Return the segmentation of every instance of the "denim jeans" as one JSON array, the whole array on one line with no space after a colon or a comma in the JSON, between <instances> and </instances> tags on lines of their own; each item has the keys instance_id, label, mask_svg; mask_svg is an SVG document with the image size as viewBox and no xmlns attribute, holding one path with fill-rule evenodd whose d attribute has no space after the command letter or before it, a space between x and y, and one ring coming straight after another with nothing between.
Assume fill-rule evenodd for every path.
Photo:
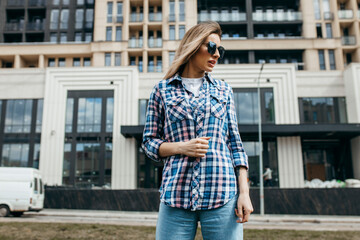
<instances>
[{"instance_id":1,"label":"denim jeans","mask_svg":"<svg viewBox=\"0 0 360 240\"><path fill-rule=\"evenodd\" d=\"M160 206L156 230L156 240L193 240L195 236L198 222L200 222L202 235L204 240L243 240L243 228L242 224L235 221L239 218L235 215L235 209L237 202L237 195L224 206L214 209L208 210L201 210L193 211L167 206L163 203L160 203Z\"/></svg>"}]
</instances>

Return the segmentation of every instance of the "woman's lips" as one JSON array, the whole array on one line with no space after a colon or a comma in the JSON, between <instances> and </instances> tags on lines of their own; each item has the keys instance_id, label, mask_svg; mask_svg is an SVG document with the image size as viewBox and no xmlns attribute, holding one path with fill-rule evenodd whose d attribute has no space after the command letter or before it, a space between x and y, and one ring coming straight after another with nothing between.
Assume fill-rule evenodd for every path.
<instances>
[{"instance_id":1,"label":"woman's lips","mask_svg":"<svg viewBox=\"0 0 360 240\"><path fill-rule=\"evenodd\" d=\"M212 60L208 61L208 64L212 67L214 67L216 63L216 61L215 60Z\"/></svg>"}]
</instances>

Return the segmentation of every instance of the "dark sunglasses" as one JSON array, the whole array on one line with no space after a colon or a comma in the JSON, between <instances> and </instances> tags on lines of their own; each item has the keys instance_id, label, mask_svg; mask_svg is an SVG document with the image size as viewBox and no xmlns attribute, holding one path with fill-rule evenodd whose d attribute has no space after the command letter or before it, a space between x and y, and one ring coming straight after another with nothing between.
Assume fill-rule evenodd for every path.
<instances>
[{"instance_id":1,"label":"dark sunglasses","mask_svg":"<svg viewBox=\"0 0 360 240\"><path fill-rule=\"evenodd\" d=\"M211 41L210 40L207 44L207 48L209 53L212 55L214 55L216 51L216 49L218 49L220 57L218 58L222 59L224 57L225 51L224 47L221 46L217 47L216 43L215 43Z\"/></svg>"}]
</instances>

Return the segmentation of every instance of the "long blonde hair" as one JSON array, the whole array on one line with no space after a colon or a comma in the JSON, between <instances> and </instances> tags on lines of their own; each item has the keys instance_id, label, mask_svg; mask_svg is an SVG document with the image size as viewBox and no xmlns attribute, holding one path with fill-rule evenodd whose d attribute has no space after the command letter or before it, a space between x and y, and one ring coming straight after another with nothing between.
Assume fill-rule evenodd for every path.
<instances>
[{"instance_id":1,"label":"long blonde hair","mask_svg":"<svg viewBox=\"0 0 360 240\"><path fill-rule=\"evenodd\" d=\"M196 25L189 29L185 34L175 54L174 60L171 65L164 78L167 79L179 72L181 73L185 66L188 62L191 57L195 54L206 39L209 35L213 33L218 34L221 39L222 32L220 26L217 22L208 21L210 22L203 22Z\"/></svg>"}]
</instances>

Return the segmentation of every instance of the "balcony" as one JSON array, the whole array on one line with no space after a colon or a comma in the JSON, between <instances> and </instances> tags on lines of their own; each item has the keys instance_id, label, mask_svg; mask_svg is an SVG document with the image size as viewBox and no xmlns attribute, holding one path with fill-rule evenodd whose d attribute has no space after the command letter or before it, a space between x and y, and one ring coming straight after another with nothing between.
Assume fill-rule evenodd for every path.
<instances>
[{"instance_id":1,"label":"balcony","mask_svg":"<svg viewBox=\"0 0 360 240\"><path fill-rule=\"evenodd\" d=\"M45 0L29 0L28 5L31 7L45 7Z\"/></svg>"},{"instance_id":2,"label":"balcony","mask_svg":"<svg viewBox=\"0 0 360 240\"><path fill-rule=\"evenodd\" d=\"M130 22L142 22L143 20L143 13L131 13L130 16Z\"/></svg>"},{"instance_id":3,"label":"balcony","mask_svg":"<svg viewBox=\"0 0 360 240\"><path fill-rule=\"evenodd\" d=\"M151 12L150 14L149 12L149 21L152 22L161 22L162 20L162 12L159 12L155 13Z\"/></svg>"},{"instance_id":4,"label":"balcony","mask_svg":"<svg viewBox=\"0 0 360 240\"><path fill-rule=\"evenodd\" d=\"M24 28L24 23L18 22L14 22L10 23L6 23L5 26L5 31L22 31Z\"/></svg>"},{"instance_id":5,"label":"balcony","mask_svg":"<svg viewBox=\"0 0 360 240\"><path fill-rule=\"evenodd\" d=\"M25 0L7 0L7 6L18 6L16 7L20 6L24 6L25 4Z\"/></svg>"},{"instance_id":6,"label":"balcony","mask_svg":"<svg viewBox=\"0 0 360 240\"><path fill-rule=\"evenodd\" d=\"M352 19L354 14L353 15L353 10L340 10L339 9L338 14L339 19Z\"/></svg>"},{"instance_id":7,"label":"balcony","mask_svg":"<svg viewBox=\"0 0 360 240\"><path fill-rule=\"evenodd\" d=\"M253 17L253 21L260 21L277 22L296 21L300 21L302 20L302 16L301 12L288 11L286 12L280 12L266 11L268 12L256 11L258 12L254 12L252 16Z\"/></svg>"},{"instance_id":8,"label":"balcony","mask_svg":"<svg viewBox=\"0 0 360 240\"><path fill-rule=\"evenodd\" d=\"M206 11L201 11L198 15L198 22L210 21L227 22L233 22L246 21L246 13L242 12L230 12L232 13L226 12L220 12L222 13L217 12L213 12L209 13Z\"/></svg>"},{"instance_id":9,"label":"balcony","mask_svg":"<svg viewBox=\"0 0 360 240\"><path fill-rule=\"evenodd\" d=\"M331 12L324 12L323 15L324 20L333 20L334 18L334 14Z\"/></svg>"},{"instance_id":10,"label":"balcony","mask_svg":"<svg viewBox=\"0 0 360 240\"><path fill-rule=\"evenodd\" d=\"M347 45L345 46L352 45L356 45L356 40L355 36L342 36L341 43L342 41L342 45Z\"/></svg>"},{"instance_id":11,"label":"balcony","mask_svg":"<svg viewBox=\"0 0 360 240\"><path fill-rule=\"evenodd\" d=\"M141 38L138 39L134 38L130 38L128 42L128 47L131 48L142 48L143 46L143 39Z\"/></svg>"},{"instance_id":12,"label":"balcony","mask_svg":"<svg viewBox=\"0 0 360 240\"><path fill-rule=\"evenodd\" d=\"M149 48L161 48L162 46L162 38L158 38L154 39L155 38L149 38L148 40L148 44Z\"/></svg>"},{"instance_id":13,"label":"balcony","mask_svg":"<svg viewBox=\"0 0 360 240\"><path fill-rule=\"evenodd\" d=\"M32 31L42 31L44 30L44 26L43 21L38 21L36 22L28 22L26 26L26 29Z\"/></svg>"}]
</instances>

